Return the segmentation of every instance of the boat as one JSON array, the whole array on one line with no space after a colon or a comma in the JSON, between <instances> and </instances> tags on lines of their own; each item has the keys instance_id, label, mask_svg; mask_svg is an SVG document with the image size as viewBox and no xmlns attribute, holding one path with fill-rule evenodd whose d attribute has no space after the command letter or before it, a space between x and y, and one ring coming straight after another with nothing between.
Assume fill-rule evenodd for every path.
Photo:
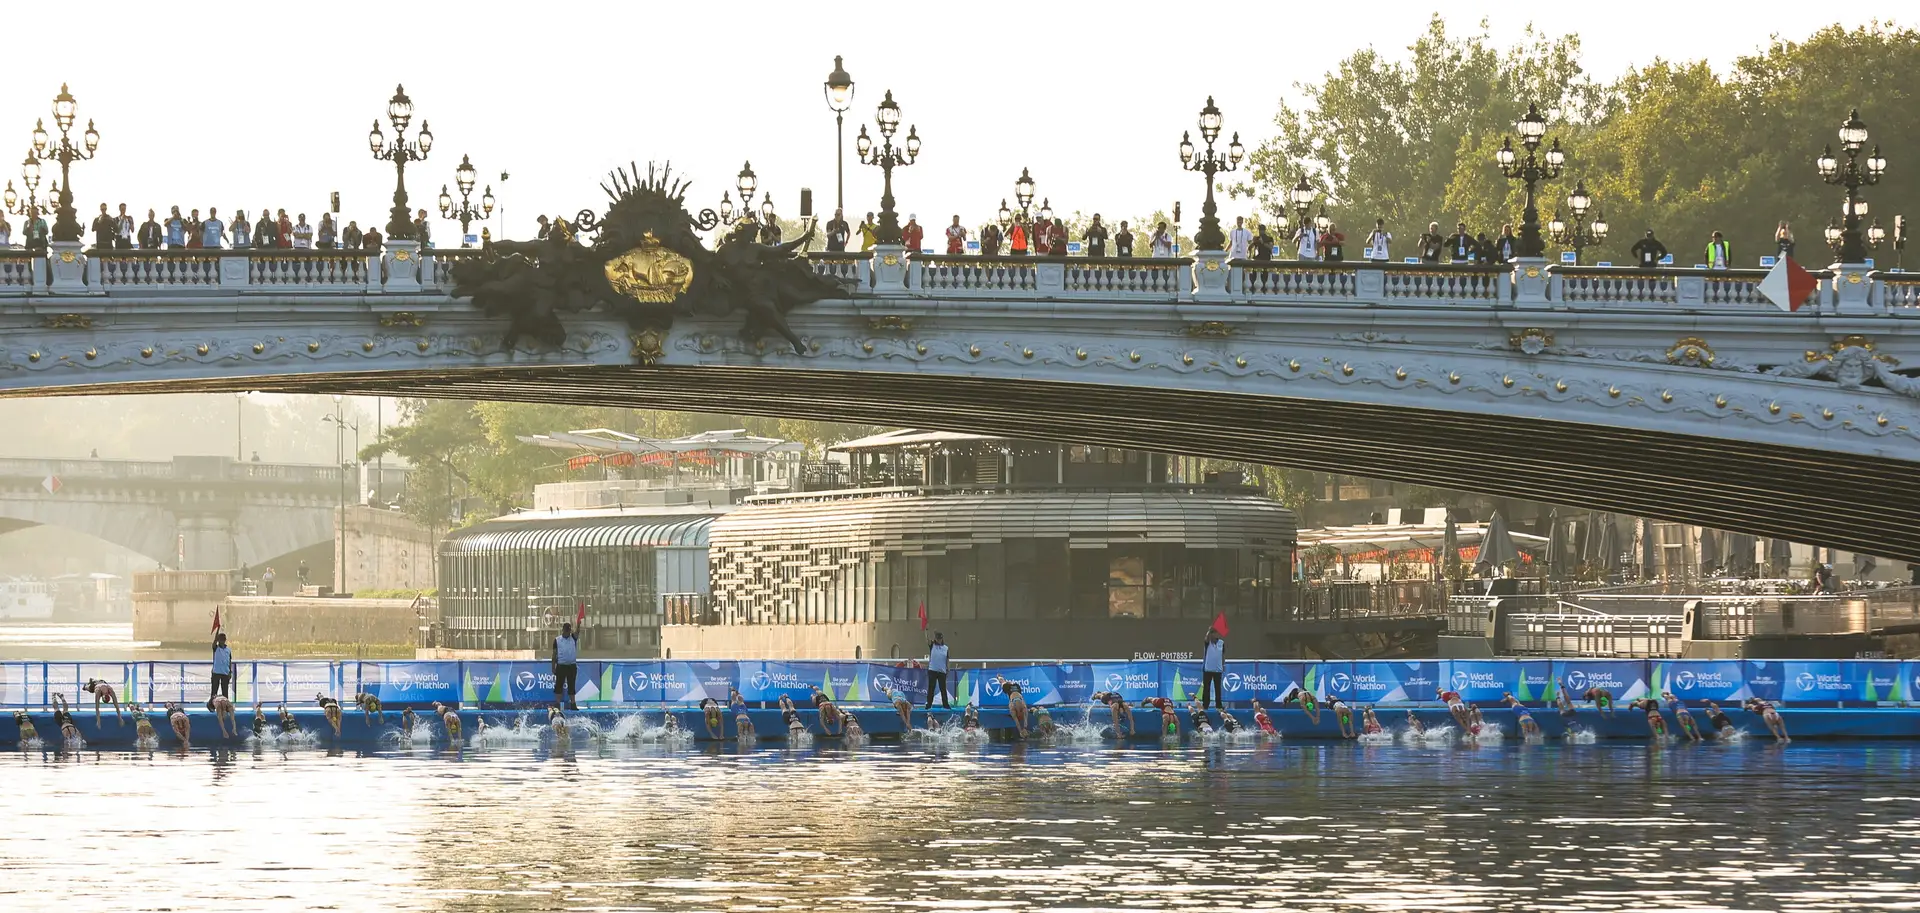
<instances>
[{"instance_id":1,"label":"boat","mask_svg":"<svg viewBox=\"0 0 1920 913\"><path fill-rule=\"evenodd\" d=\"M54 598L52 586L48 582L27 578L0 578L0 622L23 621L45 621L52 617L54 610Z\"/></svg>"}]
</instances>

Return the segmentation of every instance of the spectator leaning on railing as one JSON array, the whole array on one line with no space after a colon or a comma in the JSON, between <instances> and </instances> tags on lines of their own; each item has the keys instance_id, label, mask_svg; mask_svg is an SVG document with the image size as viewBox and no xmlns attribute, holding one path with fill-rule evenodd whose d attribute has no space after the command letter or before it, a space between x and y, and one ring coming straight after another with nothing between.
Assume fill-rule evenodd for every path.
<instances>
[{"instance_id":1,"label":"spectator leaning on railing","mask_svg":"<svg viewBox=\"0 0 1920 913\"><path fill-rule=\"evenodd\" d=\"M343 232L341 238L342 248L348 250L361 250L364 238L363 234L357 225L357 221L350 220Z\"/></svg>"},{"instance_id":2,"label":"spectator leaning on railing","mask_svg":"<svg viewBox=\"0 0 1920 913\"><path fill-rule=\"evenodd\" d=\"M236 210L233 220L229 228L229 232L234 250L251 248L251 226L247 219L244 210Z\"/></svg>"},{"instance_id":3,"label":"spectator leaning on railing","mask_svg":"<svg viewBox=\"0 0 1920 913\"><path fill-rule=\"evenodd\" d=\"M116 220L116 227L115 248L123 250L132 249L135 235L135 222L127 210L127 204L121 202Z\"/></svg>"}]
</instances>

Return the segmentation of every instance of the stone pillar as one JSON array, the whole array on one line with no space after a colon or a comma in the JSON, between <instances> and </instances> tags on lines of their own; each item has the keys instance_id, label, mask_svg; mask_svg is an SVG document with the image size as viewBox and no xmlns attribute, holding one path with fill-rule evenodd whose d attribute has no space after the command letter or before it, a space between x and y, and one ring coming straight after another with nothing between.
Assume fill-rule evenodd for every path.
<instances>
[{"instance_id":1,"label":"stone pillar","mask_svg":"<svg viewBox=\"0 0 1920 913\"><path fill-rule=\"evenodd\" d=\"M1036 264L1036 291L1043 296L1058 296L1064 293L1066 264L1064 260L1052 258L1040 258Z\"/></svg>"},{"instance_id":2,"label":"stone pillar","mask_svg":"<svg viewBox=\"0 0 1920 913\"><path fill-rule=\"evenodd\" d=\"M420 293L423 289L420 273L422 265L419 242L411 240L386 240L384 244L384 254L382 258L382 266L385 274L383 290L389 293Z\"/></svg>"},{"instance_id":3,"label":"stone pillar","mask_svg":"<svg viewBox=\"0 0 1920 913\"><path fill-rule=\"evenodd\" d=\"M1224 300L1230 298L1228 281L1230 272L1227 266L1228 256L1226 251L1199 250L1194 253L1195 300Z\"/></svg>"},{"instance_id":4,"label":"stone pillar","mask_svg":"<svg viewBox=\"0 0 1920 913\"><path fill-rule=\"evenodd\" d=\"M219 283L222 288L243 288L251 285L250 270L250 255L244 251L233 253L228 253L220 255Z\"/></svg>"},{"instance_id":5,"label":"stone pillar","mask_svg":"<svg viewBox=\"0 0 1920 913\"><path fill-rule=\"evenodd\" d=\"M1547 308L1552 306L1548 293L1549 278L1548 261L1544 258L1533 258L1521 257L1514 260L1514 306L1521 308Z\"/></svg>"},{"instance_id":6,"label":"stone pillar","mask_svg":"<svg viewBox=\"0 0 1920 913\"><path fill-rule=\"evenodd\" d=\"M204 513L200 514L183 514L178 517L177 530L181 547L181 570L221 570L235 568L236 552L232 517L226 514Z\"/></svg>"},{"instance_id":7,"label":"stone pillar","mask_svg":"<svg viewBox=\"0 0 1920 913\"><path fill-rule=\"evenodd\" d=\"M878 293L898 292L905 291L907 287L908 262L904 246L895 244L879 244L874 247L872 264L873 278L873 290Z\"/></svg>"},{"instance_id":8,"label":"stone pillar","mask_svg":"<svg viewBox=\"0 0 1920 913\"><path fill-rule=\"evenodd\" d=\"M1870 299L1871 283L1868 276L1875 270L1863 264L1835 264L1830 268L1833 273L1831 302L1837 314L1865 314L1883 312L1883 308L1875 307Z\"/></svg>"},{"instance_id":9,"label":"stone pillar","mask_svg":"<svg viewBox=\"0 0 1920 913\"><path fill-rule=\"evenodd\" d=\"M1385 271L1378 268L1359 267L1355 272L1355 289L1356 297L1364 301L1384 301L1384 281Z\"/></svg>"},{"instance_id":10,"label":"stone pillar","mask_svg":"<svg viewBox=\"0 0 1920 913\"><path fill-rule=\"evenodd\" d=\"M50 274L49 289L53 294L86 294L89 290L86 283L86 260L83 242L51 241L49 245L47 261Z\"/></svg>"}]
</instances>

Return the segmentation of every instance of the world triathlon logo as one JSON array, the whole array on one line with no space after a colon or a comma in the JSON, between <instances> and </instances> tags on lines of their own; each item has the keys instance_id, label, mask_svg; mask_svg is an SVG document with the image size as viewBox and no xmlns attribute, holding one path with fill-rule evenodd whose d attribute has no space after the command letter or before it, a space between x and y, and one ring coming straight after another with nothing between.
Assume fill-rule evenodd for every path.
<instances>
[{"instance_id":1,"label":"world triathlon logo","mask_svg":"<svg viewBox=\"0 0 1920 913\"><path fill-rule=\"evenodd\" d=\"M875 672L872 677L872 682L877 691L885 692L892 691L896 685L888 674ZM755 676L756 680L765 676L764 671ZM756 686L761 687L765 686L756 681Z\"/></svg>"},{"instance_id":2,"label":"world triathlon logo","mask_svg":"<svg viewBox=\"0 0 1920 913\"><path fill-rule=\"evenodd\" d=\"M1464 691L1468 689L1471 680L1467 672L1463 670L1453 672L1452 680L1453 690L1458 691Z\"/></svg>"},{"instance_id":3,"label":"world triathlon logo","mask_svg":"<svg viewBox=\"0 0 1920 913\"><path fill-rule=\"evenodd\" d=\"M529 670L524 670L516 674L514 681L517 688L523 691L531 691L536 687L538 680L536 673Z\"/></svg>"},{"instance_id":4,"label":"world triathlon logo","mask_svg":"<svg viewBox=\"0 0 1920 913\"><path fill-rule=\"evenodd\" d=\"M1236 692L1240 690L1242 685L1240 676L1236 673L1228 673L1222 677L1223 690L1230 692Z\"/></svg>"},{"instance_id":5,"label":"world triathlon logo","mask_svg":"<svg viewBox=\"0 0 1920 913\"><path fill-rule=\"evenodd\" d=\"M1810 692L1814 690L1817 681L1814 675L1809 672L1803 672L1798 675L1795 680L1799 689L1804 692Z\"/></svg>"},{"instance_id":6,"label":"world triathlon logo","mask_svg":"<svg viewBox=\"0 0 1920 913\"><path fill-rule=\"evenodd\" d=\"M765 670L761 670L754 673L749 680L751 685L756 689L763 692L769 689L772 683L772 678Z\"/></svg>"},{"instance_id":7,"label":"world triathlon logo","mask_svg":"<svg viewBox=\"0 0 1920 913\"><path fill-rule=\"evenodd\" d=\"M1671 680L1673 687L1678 691L1688 691L1693 689L1696 683L1695 674L1689 670L1682 670L1674 675Z\"/></svg>"},{"instance_id":8,"label":"world triathlon logo","mask_svg":"<svg viewBox=\"0 0 1920 913\"><path fill-rule=\"evenodd\" d=\"M1105 684L1107 691L1114 692L1121 690L1125 683L1124 677L1119 673L1111 673L1106 677Z\"/></svg>"},{"instance_id":9,"label":"world triathlon logo","mask_svg":"<svg viewBox=\"0 0 1920 913\"><path fill-rule=\"evenodd\" d=\"M1335 672L1328 676L1327 680L1329 693L1342 693L1349 690L1351 682L1348 673Z\"/></svg>"},{"instance_id":10,"label":"world triathlon logo","mask_svg":"<svg viewBox=\"0 0 1920 913\"><path fill-rule=\"evenodd\" d=\"M649 685L649 675L644 671L635 671L630 673L627 678L628 689L639 691L643 691L647 689Z\"/></svg>"},{"instance_id":11,"label":"world triathlon logo","mask_svg":"<svg viewBox=\"0 0 1920 913\"><path fill-rule=\"evenodd\" d=\"M1586 675L1582 671L1575 670L1567 672L1565 679L1568 690L1576 692L1585 691L1588 683Z\"/></svg>"}]
</instances>

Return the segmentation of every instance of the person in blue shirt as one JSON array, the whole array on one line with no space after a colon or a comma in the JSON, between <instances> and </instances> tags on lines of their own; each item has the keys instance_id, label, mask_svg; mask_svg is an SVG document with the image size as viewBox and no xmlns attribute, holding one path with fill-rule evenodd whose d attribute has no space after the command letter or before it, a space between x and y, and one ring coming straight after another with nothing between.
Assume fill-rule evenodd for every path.
<instances>
[{"instance_id":1,"label":"person in blue shirt","mask_svg":"<svg viewBox=\"0 0 1920 913\"><path fill-rule=\"evenodd\" d=\"M217 218L217 207L210 207L207 219L201 223L202 238L201 247L208 249L218 249L222 247L226 229L223 221Z\"/></svg>"},{"instance_id":2,"label":"person in blue shirt","mask_svg":"<svg viewBox=\"0 0 1920 913\"><path fill-rule=\"evenodd\" d=\"M181 216L178 205L171 208L170 218L164 223L167 247L171 249L185 248L187 221Z\"/></svg>"},{"instance_id":3,"label":"person in blue shirt","mask_svg":"<svg viewBox=\"0 0 1920 913\"><path fill-rule=\"evenodd\" d=\"M936 686L944 709L951 709L947 685L948 661L949 649L942 632L935 632L933 639L930 643L927 663L929 675L926 708L930 710Z\"/></svg>"},{"instance_id":4,"label":"person in blue shirt","mask_svg":"<svg viewBox=\"0 0 1920 913\"><path fill-rule=\"evenodd\" d=\"M233 659L225 632L216 634L212 651L212 689L209 699L210 705L214 697L231 697L231 686L233 674Z\"/></svg>"},{"instance_id":5,"label":"person in blue shirt","mask_svg":"<svg viewBox=\"0 0 1920 913\"><path fill-rule=\"evenodd\" d=\"M1216 629L1209 628L1203 646L1203 679L1200 703L1203 708L1211 694L1215 708L1224 709L1223 683L1225 642Z\"/></svg>"},{"instance_id":6,"label":"person in blue shirt","mask_svg":"<svg viewBox=\"0 0 1920 913\"><path fill-rule=\"evenodd\" d=\"M563 623L560 633L553 641L552 666L555 677L555 701L569 710L578 710L576 705L578 641L571 623Z\"/></svg>"}]
</instances>

